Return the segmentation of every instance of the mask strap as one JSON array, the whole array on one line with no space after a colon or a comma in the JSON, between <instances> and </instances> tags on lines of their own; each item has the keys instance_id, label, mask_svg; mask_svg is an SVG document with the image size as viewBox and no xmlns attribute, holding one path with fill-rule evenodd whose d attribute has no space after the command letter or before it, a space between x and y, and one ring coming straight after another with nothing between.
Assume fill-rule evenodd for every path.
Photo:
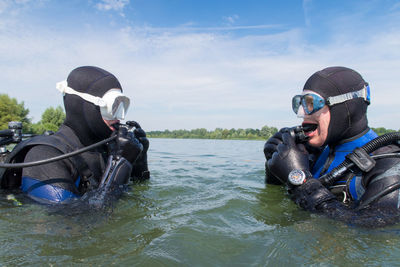
<instances>
[{"instance_id":1,"label":"mask strap","mask_svg":"<svg viewBox=\"0 0 400 267\"><path fill-rule=\"evenodd\" d=\"M328 97L326 100L326 104L329 106L345 102L345 101L357 98L362 98L367 102L369 103L369 95L368 97L369 86L364 85L364 87L360 90L355 92L351 92L344 94L336 96Z\"/></svg>"},{"instance_id":2,"label":"mask strap","mask_svg":"<svg viewBox=\"0 0 400 267\"><path fill-rule=\"evenodd\" d=\"M70 87L68 87L68 85L67 81L62 81L57 83L56 82L56 87L63 95L67 94L71 94L76 95L89 102L101 107L103 107L107 106L107 104L102 98L91 95L86 93L82 93L77 91Z\"/></svg>"}]
</instances>

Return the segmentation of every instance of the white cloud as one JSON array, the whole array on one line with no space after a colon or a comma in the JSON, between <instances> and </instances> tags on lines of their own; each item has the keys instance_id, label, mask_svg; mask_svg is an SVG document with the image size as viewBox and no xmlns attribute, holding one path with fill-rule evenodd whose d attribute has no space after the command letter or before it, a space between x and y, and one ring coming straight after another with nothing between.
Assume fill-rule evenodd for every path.
<instances>
[{"instance_id":1,"label":"white cloud","mask_svg":"<svg viewBox=\"0 0 400 267\"><path fill-rule=\"evenodd\" d=\"M280 127L297 124L299 121L290 109L291 96L300 91L306 79L317 70L333 65L343 65L356 69L370 82L372 91L372 103L369 113L371 127L380 126L396 129L400 128L400 115L398 111L398 68L400 61L400 30L381 31L362 41L345 38L347 33L343 33L333 42L323 45L310 45L305 39L303 30L295 29L273 34L236 37L216 31L175 31L171 29L135 28L123 27L120 31L85 29L61 34L50 28L23 27L15 25L0 32L0 52L2 59L0 66L0 91L25 102L35 119L39 121L41 113L49 106L62 105L62 99L55 87L55 83L66 78L73 68L83 65L96 65L114 73L119 79L127 95L132 98L133 104L129 114L131 118L139 121L145 129L213 128L217 127L236 128L260 128L264 125Z\"/></svg>"},{"instance_id":2,"label":"white cloud","mask_svg":"<svg viewBox=\"0 0 400 267\"><path fill-rule=\"evenodd\" d=\"M230 25L236 24L235 23L239 18L239 16L235 14L234 15L228 16L224 16L223 19L225 23L225 24Z\"/></svg>"},{"instance_id":3,"label":"white cloud","mask_svg":"<svg viewBox=\"0 0 400 267\"><path fill-rule=\"evenodd\" d=\"M33 0L15 0L13 1L17 4L26 4L32 1Z\"/></svg>"},{"instance_id":4,"label":"white cloud","mask_svg":"<svg viewBox=\"0 0 400 267\"><path fill-rule=\"evenodd\" d=\"M1 14L7 9L9 4L8 1L0 1L0 14Z\"/></svg>"},{"instance_id":5,"label":"white cloud","mask_svg":"<svg viewBox=\"0 0 400 267\"><path fill-rule=\"evenodd\" d=\"M303 12L306 26L311 26L311 20L309 15L310 9L312 5L312 0L303 0L302 4L303 8Z\"/></svg>"},{"instance_id":6,"label":"white cloud","mask_svg":"<svg viewBox=\"0 0 400 267\"><path fill-rule=\"evenodd\" d=\"M10 15L15 15L17 12L18 14L19 9L24 8L29 1L30 0L22 0L18 1L12 0L4 0L0 1L0 14L5 14L4 18L5 17L10 17Z\"/></svg>"},{"instance_id":7,"label":"white cloud","mask_svg":"<svg viewBox=\"0 0 400 267\"><path fill-rule=\"evenodd\" d=\"M130 1L128 0L101 0L101 2L97 3L96 6L99 10L107 11L111 10L118 11L122 11L126 5L128 5Z\"/></svg>"}]
</instances>

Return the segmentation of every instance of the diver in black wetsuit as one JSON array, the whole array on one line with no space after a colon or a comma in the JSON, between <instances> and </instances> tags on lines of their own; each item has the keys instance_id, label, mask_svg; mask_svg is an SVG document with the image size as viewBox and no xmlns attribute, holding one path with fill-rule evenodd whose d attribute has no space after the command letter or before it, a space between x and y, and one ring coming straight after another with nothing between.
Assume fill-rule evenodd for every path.
<instances>
[{"instance_id":1,"label":"diver in black wetsuit","mask_svg":"<svg viewBox=\"0 0 400 267\"><path fill-rule=\"evenodd\" d=\"M323 185L324 179L320 177L326 175L345 161L352 151L377 138L377 134L369 128L366 114L370 99L369 85L364 80L359 73L351 69L343 67L329 67L313 74L305 83L302 94L293 97L292 102L293 111L299 116L303 118L302 126L307 129L308 142L304 144L296 142L292 134L288 133L288 128L282 129L267 141L264 147L264 151L266 159L266 182L270 184L287 184L292 198L298 205L307 210L324 213L333 218L356 224L374 227L397 222L399 217L400 191L400 158L385 158L376 160L376 164L363 170L355 167L344 173L332 184L328 186ZM400 148L395 144L386 144L370 154L375 154L399 152ZM361 160L359 164L363 168L363 164L369 162ZM370 157L368 155L361 155L362 160Z\"/></svg>"},{"instance_id":2,"label":"diver in black wetsuit","mask_svg":"<svg viewBox=\"0 0 400 267\"><path fill-rule=\"evenodd\" d=\"M117 134L116 140L95 149L63 160L32 167L23 168L22 172L7 170L1 182L3 188L14 188L19 186L31 198L43 203L66 203L72 199L79 198L88 191L106 186L119 186L127 183L130 177L137 179L148 179L147 154L149 143L145 133L136 122L136 128L133 132L120 125L119 120L124 118L129 105L129 98L123 95L121 85L114 75L98 67L85 66L74 69L69 75L67 80L57 84L57 89L63 92L66 115L65 121L54 135L35 137L25 142L21 143L16 147L19 152L8 162L32 162L61 155L93 144Z\"/></svg>"}]
</instances>

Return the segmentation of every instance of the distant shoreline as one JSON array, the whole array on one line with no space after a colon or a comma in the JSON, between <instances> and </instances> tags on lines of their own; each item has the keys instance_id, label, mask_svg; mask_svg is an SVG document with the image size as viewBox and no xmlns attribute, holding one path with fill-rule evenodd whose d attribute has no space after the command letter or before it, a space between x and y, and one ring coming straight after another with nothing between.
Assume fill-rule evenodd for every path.
<instances>
[{"instance_id":1,"label":"distant shoreline","mask_svg":"<svg viewBox=\"0 0 400 267\"><path fill-rule=\"evenodd\" d=\"M260 138L251 138L253 139L245 138L208 138L190 137L164 137L147 135L148 138L163 139L189 139L206 140L241 140L246 141L250 140L255 141L265 141L268 139Z\"/></svg>"},{"instance_id":2,"label":"distant shoreline","mask_svg":"<svg viewBox=\"0 0 400 267\"><path fill-rule=\"evenodd\" d=\"M199 139L222 140L262 140L266 141L279 130L275 127L265 126L260 129L254 129L250 128L242 129L241 128L237 129L227 129L217 128L213 131L209 131L205 128L201 128L189 130L182 130L184 129L176 130L152 131L147 131L147 136L150 138L157 138L180 139ZM383 127L375 128L370 128L378 134L378 135L382 135L391 132L395 132L395 130L389 129Z\"/></svg>"}]
</instances>

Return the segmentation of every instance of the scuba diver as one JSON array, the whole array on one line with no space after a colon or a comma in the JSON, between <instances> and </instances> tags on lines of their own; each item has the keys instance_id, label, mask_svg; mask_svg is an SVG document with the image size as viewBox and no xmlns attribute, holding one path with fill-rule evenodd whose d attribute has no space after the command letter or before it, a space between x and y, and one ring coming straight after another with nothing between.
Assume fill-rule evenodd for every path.
<instances>
[{"instance_id":1,"label":"scuba diver","mask_svg":"<svg viewBox=\"0 0 400 267\"><path fill-rule=\"evenodd\" d=\"M283 128L268 140L263 148L266 159L266 184L286 184L290 195L294 202L307 211L323 213L332 218L354 224L372 227L377 227L397 222L399 218L400 194L400 148L398 144L400 133L392 133L378 137L376 133L368 127L367 114L367 108L370 103L370 88L359 73L351 69L343 67L328 67L313 74L305 83L302 94L294 96L292 100L292 107L297 116L303 119L302 125L291 128Z\"/></svg>"},{"instance_id":2,"label":"scuba diver","mask_svg":"<svg viewBox=\"0 0 400 267\"><path fill-rule=\"evenodd\" d=\"M27 196L41 203L67 203L74 199L80 198L87 192L94 190L105 191L120 187L128 183L130 177L136 180L149 179L150 175L147 164L147 152L149 144L146 134L136 122L129 122L125 125L120 123L125 117L130 101L122 92L122 88L117 78L112 74L100 68L91 66L84 66L73 69L66 80L57 84L57 89L63 93L63 97L66 115L66 119L55 134L36 136L21 142L7 156L5 162L8 169L0 169L1 188L6 189L20 188ZM15 168L18 164L24 168Z\"/></svg>"}]
</instances>

